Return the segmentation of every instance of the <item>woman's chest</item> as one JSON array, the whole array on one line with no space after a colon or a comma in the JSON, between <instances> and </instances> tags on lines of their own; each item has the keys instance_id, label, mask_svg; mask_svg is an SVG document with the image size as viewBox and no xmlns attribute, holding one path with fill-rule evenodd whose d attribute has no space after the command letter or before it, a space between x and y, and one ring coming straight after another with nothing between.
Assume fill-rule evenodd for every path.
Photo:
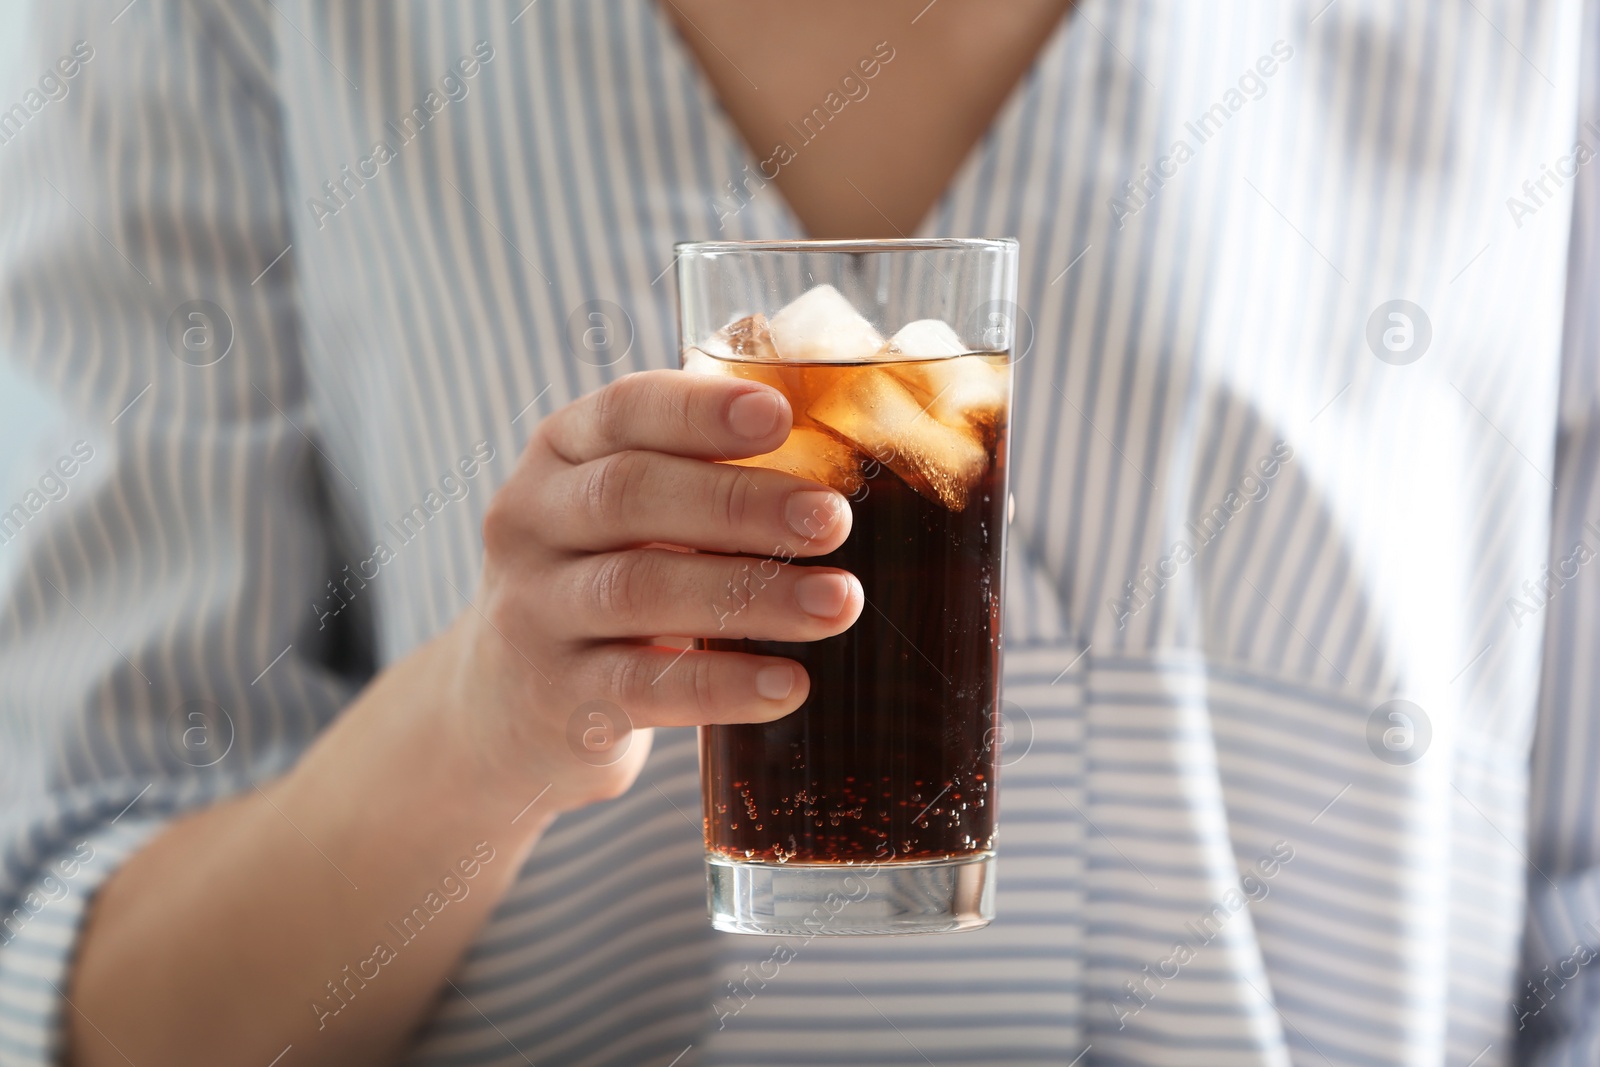
<instances>
[{"instance_id":1,"label":"woman's chest","mask_svg":"<svg viewBox=\"0 0 1600 1067\"><path fill-rule=\"evenodd\" d=\"M1338 638L1370 658L1357 670L1444 669L1468 636L1423 639L1430 617L1480 617L1484 573L1537 574L1550 486L1502 443L1537 456L1553 432L1566 210L1554 204L1520 227L1482 206L1570 147L1571 96L1455 83L1452 65L1375 15L1367 28L1384 47L1358 73L1290 11L1242 2L1204 18L1179 4L1145 4L1096 27L1074 22L1049 44L922 229L946 236L1015 234L1023 240L1012 466L1017 508L1012 540L1075 631L1108 647L1215 644L1231 657L1283 664L1270 609L1247 602L1252 583L1285 610L1287 573L1348 575L1315 594L1297 628ZM413 551L471 576L482 507L540 417L625 372L676 364L672 244L683 239L799 237L795 216L709 97L688 55L633 4L540 3L521 14L484 7L369 9L357 34L329 27L313 49L284 44L294 202L304 204L294 251L304 282L305 342L330 455L357 475L349 535L366 539L417 502L482 441L496 454L465 500L447 505ZM460 609L444 566L418 566L388 585L384 653L402 652ZM1185 528L1220 506L1231 513L1226 535L1205 543L1148 599L1128 590L1168 559ZM1414 349L1395 357L1383 308L1406 300ZM1255 486L1281 442L1294 454L1264 492ZM1556 4L1534 21L1555 53ZM1297 673L1336 675L1309 651Z\"/></svg>"}]
</instances>

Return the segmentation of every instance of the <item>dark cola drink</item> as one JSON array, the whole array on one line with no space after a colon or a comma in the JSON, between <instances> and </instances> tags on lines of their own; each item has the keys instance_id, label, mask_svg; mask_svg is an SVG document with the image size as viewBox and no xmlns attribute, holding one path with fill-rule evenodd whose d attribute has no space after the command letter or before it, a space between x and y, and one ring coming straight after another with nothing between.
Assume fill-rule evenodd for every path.
<instances>
[{"instance_id":1,"label":"dark cola drink","mask_svg":"<svg viewBox=\"0 0 1600 1067\"><path fill-rule=\"evenodd\" d=\"M758 381L784 392L794 414L792 433L772 454L729 462L778 470L831 487L849 499L854 519L846 542L825 558L796 558L792 544L741 561L699 639L701 648L788 657L807 669L811 690L799 710L774 723L701 727L700 746L708 915L718 931L786 936L940 933L981 928L994 918L1003 559L1007 516L1007 440L1014 353L1026 354L1032 327L1016 307L1017 241L941 238L879 241L716 241L677 245L678 310L684 371ZM741 612L759 610L788 567L839 567L858 577L867 603L849 631L822 641L796 643L742 640Z\"/></svg>"},{"instance_id":2,"label":"dark cola drink","mask_svg":"<svg viewBox=\"0 0 1600 1067\"><path fill-rule=\"evenodd\" d=\"M826 556L754 563L728 590L719 615L733 615L757 598L781 566L825 565L849 570L862 582L867 604L850 631L810 643L705 640L703 647L789 657L805 666L812 682L808 700L796 713L771 724L706 727L700 732L706 845L713 857L777 864L876 864L981 856L993 851L996 825L996 712L999 695L1001 570L1006 511L1005 464L1010 367L1005 353L969 353L943 322L917 321L852 363L778 359L771 342L786 310L769 323L757 315L729 326L715 343L686 353L685 370L762 380L787 394L796 426L782 449L744 463L778 469L835 487L851 500L854 528L843 546Z\"/></svg>"}]
</instances>

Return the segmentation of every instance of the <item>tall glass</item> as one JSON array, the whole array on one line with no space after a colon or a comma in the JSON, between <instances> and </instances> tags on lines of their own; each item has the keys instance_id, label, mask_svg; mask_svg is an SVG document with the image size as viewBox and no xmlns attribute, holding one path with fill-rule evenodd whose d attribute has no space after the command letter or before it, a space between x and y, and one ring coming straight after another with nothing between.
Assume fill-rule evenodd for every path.
<instances>
[{"instance_id":1,"label":"tall glass","mask_svg":"<svg viewBox=\"0 0 1600 1067\"><path fill-rule=\"evenodd\" d=\"M851 501L853 529L843 546L826 556L799 559L783 552L749 567L717 610L724 619L757 598L782 566L827 565L858 576L868 603L846 633L811 643L705 639L700 647L790 657L805 666L812 683L802 708L774 724L702 727L700 745L710 915L718 930L765 934L874 934L953 931L981 927L993 919L1003 564L1008 498L1006 476L1017 243L1006 239L690 243L677 246L683 369L755 379L784 391L794 412L794 430L780 450L742 463L782 470L835 487Z\"/></svg>"}]
</instances>

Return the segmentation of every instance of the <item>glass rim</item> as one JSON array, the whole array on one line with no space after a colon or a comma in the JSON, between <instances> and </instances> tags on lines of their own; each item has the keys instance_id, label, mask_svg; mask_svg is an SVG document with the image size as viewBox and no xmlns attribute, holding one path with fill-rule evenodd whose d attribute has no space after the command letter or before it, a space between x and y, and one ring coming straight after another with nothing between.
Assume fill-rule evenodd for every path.
<instances>
[{"instance_id":1,"label":"glass rim","mask_svg":"<svg viewBox=\"0 0 1600 1067\"><path fill-rule=\"evenodd\" d=\"M956 250L1016 250L1019 246L1019 239L1012 237L996 238L903 238L881 239L819 239L683 241L674 244L675 255L679 258L697 255L742 252L871 253L876 252Z\"/></svg>"}]
</instances>

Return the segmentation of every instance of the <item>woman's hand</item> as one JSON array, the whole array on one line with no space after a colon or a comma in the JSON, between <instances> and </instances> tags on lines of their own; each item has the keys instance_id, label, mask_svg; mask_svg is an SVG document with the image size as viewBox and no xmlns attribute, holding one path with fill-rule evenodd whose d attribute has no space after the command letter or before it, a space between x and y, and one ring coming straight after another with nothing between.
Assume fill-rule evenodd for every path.
<instances>
[{"instance_id":1,"label":"woman's hand","mask_svg":"<svg viewBox=\"0 0 1600 1067\"><path fill-rule=\"evenodd\" d=\"M862 610L861 586L843 571L772 563L827 552L844 542L851 512L840 494L782 473L710 462L772 451L788 436L792 414L782 395L759 383L677 372L651 372L622 379L547 418L492 502L484 524L486 560L476 601L443 633L382 670L284 776L174 822L124 863L100 889L74 967L74 1063L261 1064L290 1043L306 1063L398 1063L407 1034L438 1005L439 989L556 814L626 791L644 763L653 725L771 721L797 708L810 690L805 672L786 659L661 647L651 634L809 640L844 631ZM330 993L322 1010L306 1010L354 962L370 957L375 933L410 910L475 848L495 858L481 867L470 895L454 898L382 981L369 982L347 1008ZM257 913L277 916L270 925L239 921Z\"/></svg>"},{"instance_id":2,"label":"woman's hand","mask_svg":"<svg viewBox=\"0 0 1600 1067\"><path fill-rule=\"evenodd\" d=\"M649 750L649 727L770 721L796 710L810 690L805 669L788 659L664 646L656 635L807 641L838 634L853 624L864 604L860 583L844 570L768 562L825 554L841 545L852 526L849 504L835 491L777 471L712 462L761 455L783 444L793 420L782 394L759 383L669 371L630 374L545 419L488 509L483 528L486 555L480 593L446 636L458 652L448 709L451 729L463 729L497 783L519 797L552 787L540 807L552 813L616 796L631 786Z\"/></svg>"}]
</instances>

